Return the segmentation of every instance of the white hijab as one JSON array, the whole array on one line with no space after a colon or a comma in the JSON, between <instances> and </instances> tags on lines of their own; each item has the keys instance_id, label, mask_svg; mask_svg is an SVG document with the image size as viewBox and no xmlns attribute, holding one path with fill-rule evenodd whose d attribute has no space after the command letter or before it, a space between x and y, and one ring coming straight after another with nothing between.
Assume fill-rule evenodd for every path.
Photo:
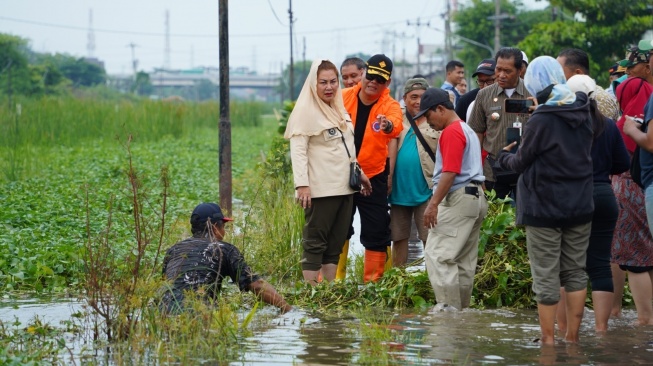
<instances>
[{"instance_id":1,"label":"white hijab","mask_svg":"<svg viewBox=\"0 0 653 366\"><path fill-rule=\"evenodd\" d=\"M287 140L296 135L313 136L322 133L322 131L333 128L338 128L343 132L347 127L346 121L351 120L345 109L339 81L332 103L328 104L321 100L317 93L317 79L318 67L322 62L327 60L318 59L313 62L310 70L287 124L284 136ZM336 70L336 75L338 78L338 73Z\"/></svg>"}]
</instances>

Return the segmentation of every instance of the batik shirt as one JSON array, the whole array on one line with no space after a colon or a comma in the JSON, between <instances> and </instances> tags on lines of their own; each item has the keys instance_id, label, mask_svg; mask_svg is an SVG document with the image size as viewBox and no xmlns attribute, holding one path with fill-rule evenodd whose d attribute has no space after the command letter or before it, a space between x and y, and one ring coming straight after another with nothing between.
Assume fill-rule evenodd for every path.
<instances>
[{"instance_id":1,"label":"batik shirt","mask_svg":"<svg viewBox=\"0 0 653 366\"><path fill-rule=\"evenodd\" d=\"M167 251L163 264L163 274L171 284L164 294L162 300L164 306L170 311L180 308L184 297L184 291L194 290L208 299L215 298L220 292L223 279L229 277L238 285L241 291L248 290L250 285L260 279L247 264L239 250L231 244L224 242L211 242L210 238L200 237L192 237L176 244Z\"/></svg>"}]
</instances>

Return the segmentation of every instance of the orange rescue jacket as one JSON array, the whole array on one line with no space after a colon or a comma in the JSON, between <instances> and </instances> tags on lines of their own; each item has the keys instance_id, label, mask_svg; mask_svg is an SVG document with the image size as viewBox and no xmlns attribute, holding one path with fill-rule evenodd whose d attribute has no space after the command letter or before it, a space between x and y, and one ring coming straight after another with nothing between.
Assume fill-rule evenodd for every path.
<instances>
[{"instance_id":1,"label":"orange rescue jacket","mask_svg":"<svg viewBox=\"0 0 653 366\"><path fill-rule=\"evenodd\" d=\"M387 87L376 103L372 106L368 119L366 128L360 150L358 153L358 161L363 171L369 179L384 171L387 157L388 157L388 142L398 136L403 128L402 120L403 116L401 109L400 104L390 96L390 92ZM356 85L342 90L344 105L351 118L354 125L356 124L356 119L358 103L358 95L361 90L361 82ZM384 114L393 124L393 129L391 133L387 134L381 131L374 131L373 126L378 114Z\"/></svg>"}]
</instances>

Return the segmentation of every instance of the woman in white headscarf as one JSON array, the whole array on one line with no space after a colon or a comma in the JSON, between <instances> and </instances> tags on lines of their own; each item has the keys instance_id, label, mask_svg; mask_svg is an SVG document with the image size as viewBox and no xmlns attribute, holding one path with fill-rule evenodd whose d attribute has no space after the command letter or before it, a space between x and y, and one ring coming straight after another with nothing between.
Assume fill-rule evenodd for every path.
<instances>
[{"instance_id":1,"label":"woman in white headscarf","mask_svg":"<svg viewBox=\"0 0 653 366\"><path fill-rule=\"evenodd\" d=\"M529 64L524 81L529 92L537 98L538 105L524 128L520 146L515 155L509 152L514 143L504 148L497 159L503 167L520 173L517 189L517 224L526 226L527 246L533 279L533 287L538 305L542 344L553 345L556 312L560 296L560 286L566 289L567 315L567 328L565 340L569 342L579 342L578 332L583 313L588 277L584 269L594 208L593 199L593 175L591 153L593 132L587 96L581 93L574 94L567 85L561 65L553 57L543 56L535 59Z\"/></svg>"},{"instance_id":2,"label":"woman in white headscarf","mask_svg":"<svg viewBox=\"0 0 653 366\"><path fill-rule=\"evenodd\" d=\"M303 239L302 268L305 281L313 285L317 284L320 273L325 280L332 281L335 277L339 257L349 229L354 190L349 186L349 177L350 163L356 160L353 130L353 126L343 104L337 68L333 63L327 60L314 61L292 113L289 118L284 137L290 140L291 156L296 194L298 202L305 210L305 225L303 231ZM372 187L363 173L362 178L363 185L361 194L369 194Z\"/></svg>"}]
</instances>

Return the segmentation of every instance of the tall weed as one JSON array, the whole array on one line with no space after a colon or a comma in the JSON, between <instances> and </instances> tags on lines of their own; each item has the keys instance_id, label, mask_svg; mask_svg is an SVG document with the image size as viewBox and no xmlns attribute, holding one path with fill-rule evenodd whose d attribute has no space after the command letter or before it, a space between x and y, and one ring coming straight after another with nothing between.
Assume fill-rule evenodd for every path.
<instances>
[{"instance_id":1,"label":"tall weed","mask_svg":"<svg viewBox=\"0 0 653 366\"><path fill-rule=\"evenodd\" d=\"M166 137L192 137L204 129L212 127L217 129L219 117L219 106L218 102L184 103L144 100L135 101L123 100L115 101L53 97L44 97L37 99L20 98L9 108L6 103L0 103L0 170L4 173L0 179L15 180L37 174L42 156L39 155L42 149L49 147L77 147L83 142L94 140L104 140L131 135L137 142L156 141ZM231 123L234 128L249 128L261 126L261 114L263 104L255 102L234 102L231 106Z\"/></svg>"}]
</instances>

